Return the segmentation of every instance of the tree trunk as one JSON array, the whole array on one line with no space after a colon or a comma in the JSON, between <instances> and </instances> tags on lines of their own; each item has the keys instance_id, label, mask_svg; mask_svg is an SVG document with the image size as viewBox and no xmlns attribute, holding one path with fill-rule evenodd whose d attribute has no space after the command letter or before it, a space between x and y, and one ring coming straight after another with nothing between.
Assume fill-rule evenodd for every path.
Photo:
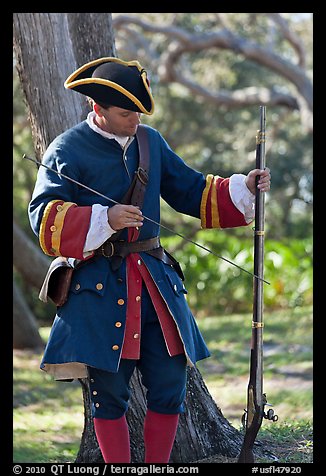
<instances>
[{"instance_id":1,"label":"tree trunk","mask_svg":"<svg viewBox=\"0 0 326 476\"><path fill-rule=\"evenodd\" d=\"M35 245L31 239L24 232L14 220L13 225L13 263L15 267L28 283L28 284L37 288L40 288L47 271L49 265L51 261L46 255L42 253L41 249Z\"/></svg>"},{"instance_id":2,"label":"tree trunk","mask_svg":"<svg viewBox=\"0 0 326 476\"><path fill-rule=\"evenodd\" d=\"M44 344L39 333L36 321L25 300L22 293L16 283L14 281L13 286L13 349L22 349L29 348L36 349L43 348Z\"/></svg>"},{"instance_id":3,"label":"tree trunk","mask_svg":"<svg viewBox=\"0 0 326 476\"><path fill-rule=\"evenodd\" d=\"M15 221L13 223L13 263L15 268L30 286L34 286L40 288L48 266L50 261L23 231ZM16 349L44 347L44 345L38 330L38 325L34 315L30 309L23 294L14 279L13 296L13 347Z\"/></svg>"},{"instance_id":4,"label":"tree trunk","mask_svg":"<svg viewBox=\"0 0 326 476\"><path fill-rule=\"evenodd\" d=\"M34 145L37 157L41 157L49 144L56 136L85 118L87 107L86 98L65 89L63 85L67 77L82 64L102 56L115 56L111 14L107 13L15 13L13 16L14 44L18 73L28 105L31 126Z\"/></svg>"},{"instance_id":5,"label":"tree trunk","mask_svg":"<svg viewBox=\"0 0 326 476\"><path fill-rule=\"evenodd\" d=\"M29 108L34 143L36 152L41 155L51 140L66 129L85 118L85 110L82 97L74 92L66 92L63 87L64 81L71 72L82 64L101 56L114 56L114 42L111 25L111 14L86 13L14 13L14 42L19 74ZM193 368L189 370L189 379L185 409L185 413L181 417L174 448L171 457L172 462L190 462L216 454L236 456L240 447L240 434L224 417L209 393L198 370ZM141 384L139 375L136 371L131 382L133 391L127 416L131 434L132 458L134 462L143 461L143 420L145 412L145 391ZM96 462L103 460L97 444L91 414L89 389L87 380L81 378L80 382L83 391L85 418L85 424L80 447L76 462Z\"/></svg>"}]
</instances>

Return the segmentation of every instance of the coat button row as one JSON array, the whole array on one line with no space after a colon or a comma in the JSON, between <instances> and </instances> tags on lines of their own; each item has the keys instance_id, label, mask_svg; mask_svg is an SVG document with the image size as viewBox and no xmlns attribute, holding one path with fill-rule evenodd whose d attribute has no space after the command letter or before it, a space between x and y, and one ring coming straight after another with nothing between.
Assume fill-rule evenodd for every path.
<instances>
[{"instance_id":1,"label":"coat button row","mask_svg":"<svg viewBox=\"0 0 326 476\"><path fill-rule=\"evenodd\" d=\"M103 285L102 283L97 283L95 287L96 287L97 290L102 290L104 286ZM80 283L76 283L75 288L75 290L79 290L81 287Z\"/></svg>"}]
</instances>

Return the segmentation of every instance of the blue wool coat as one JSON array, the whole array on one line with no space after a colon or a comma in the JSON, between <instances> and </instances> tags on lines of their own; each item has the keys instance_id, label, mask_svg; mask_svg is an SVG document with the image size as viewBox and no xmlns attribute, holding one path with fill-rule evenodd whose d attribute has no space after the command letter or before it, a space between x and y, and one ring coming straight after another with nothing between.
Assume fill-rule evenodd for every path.
<instances>
[{"instance_id":1,"label":"blue wool coat","mask_svg":"<svg viewBox=\"0 0 326 476\"><path fill-rule=\"evenodd\" d=\"M118 271L112 271L108 258L100 257L90 261L74 272L67 303L58 307L41 365L77 362L113 372L118 370L125 329L127 296L125 259ZM55 139L44 154L43 163L119 202L128 189L139 158L137 139L133 140L127 151L128 170L123 160L123 150L114 139L108 139L95 132L83 121ZM29 216L32 229L39 237L43 251L52 256L63 255L80 259L89 225L91 206L97 203L107 206L114 206L108 201L40 166L33 195L29 207ZM207 182L203 174L191 168L173 151L158 131L146 125L149 140L150 160L149 178L142 209L144 215L160 223L160 196L177 211L200 219L204 209L203 200L204 192ZM189 365L210 355L185 298L186 290L180 278L172 267L145 253L140 253L143 262L147 267L174 319L183 342ZM138 239L143 240L159 235L161 227L145 219Z\"/></svg>"}]
</instances>

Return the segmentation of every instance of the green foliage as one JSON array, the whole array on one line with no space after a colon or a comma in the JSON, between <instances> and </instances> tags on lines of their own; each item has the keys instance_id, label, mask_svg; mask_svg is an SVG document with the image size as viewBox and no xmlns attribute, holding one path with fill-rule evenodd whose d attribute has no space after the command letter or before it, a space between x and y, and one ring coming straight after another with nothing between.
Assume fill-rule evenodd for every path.
<instances>
[{"instance_id":1,"label":"green foliage","mask_svg":"<svg viewBox=\"0 0 326 476\"><path fill-rule=\"evenodd\" d=\"M185 243L173 254L180 262L185 274L185 285L188 290L187 298L190 306L198 316L215 314L217 312L225 313L236 312L248 312L252 307L252 292L253 282L251 276L226 262L192 244ZM295 239L279 241L266 239L265 244L264 277L271 285L264 284L264 299L266 310L281 307L293 307L312 304L312 240L308 238L304 240ZM241 238L240 233L246 233L240 230L207 230L197 234L197 241L209 249L249 271L253 272L253 244L251 238ZM169 250L176 248L181 239L177 237L167 237L162 240L165 247Z\"/></svg>"}]
</instances>

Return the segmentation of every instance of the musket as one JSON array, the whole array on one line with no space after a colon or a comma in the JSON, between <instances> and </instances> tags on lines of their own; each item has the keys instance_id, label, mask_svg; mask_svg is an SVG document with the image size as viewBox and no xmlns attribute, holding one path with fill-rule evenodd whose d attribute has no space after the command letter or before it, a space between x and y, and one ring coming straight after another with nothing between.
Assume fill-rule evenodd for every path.
<instances>
[{"instance_id":1,"label":"musket","mask_svg":"<svg viewBox=\"0 0 326 476\"><path fill-rule=\"evenodd\" d=\"M195 245L200 248L232 265L236 267L242 271L254 277L259 280L263 280L267 284L271 284L263 278L261 278L230 260L218 254L214 251L197 242L194 241L180 233L152 219L148 217L143 214L143 218L157 225L161 228L163 228L171 233L180 237L184 240ZM84 188L114 204L120 204L119 202L86 185L51 167L37 160L27 156L26 153L21 157L35 163L38 167L41 166L72 182L81 187Z\"/></svg>"},{"instance_id":2,"label":"musket","mask_svg":"<svg viewBox=\"0 0 326 476\"><path fill-rule=\"evenodd\" d=\"M264 255L265 194L256 187L255 198L254 253L253 304L252 334L251 341L250 366L249 381L247 389L247 406L242 421L245 431L244 439L238 460L238 463L253 463L254 459L253 448L255 440L261 426L263 417L273 421L277 421L278 417L271 408L265 414L265 405L268 405L266 395L263 391L263 330L264 324L263 319L264 301L263 297ZM260 106L260 128L257 132L256 141L256 168L261 169L265 168L266 117L266 106ZM259 175L256 179L256 185L259 179Z\"/></svg>"}]
</instances>

